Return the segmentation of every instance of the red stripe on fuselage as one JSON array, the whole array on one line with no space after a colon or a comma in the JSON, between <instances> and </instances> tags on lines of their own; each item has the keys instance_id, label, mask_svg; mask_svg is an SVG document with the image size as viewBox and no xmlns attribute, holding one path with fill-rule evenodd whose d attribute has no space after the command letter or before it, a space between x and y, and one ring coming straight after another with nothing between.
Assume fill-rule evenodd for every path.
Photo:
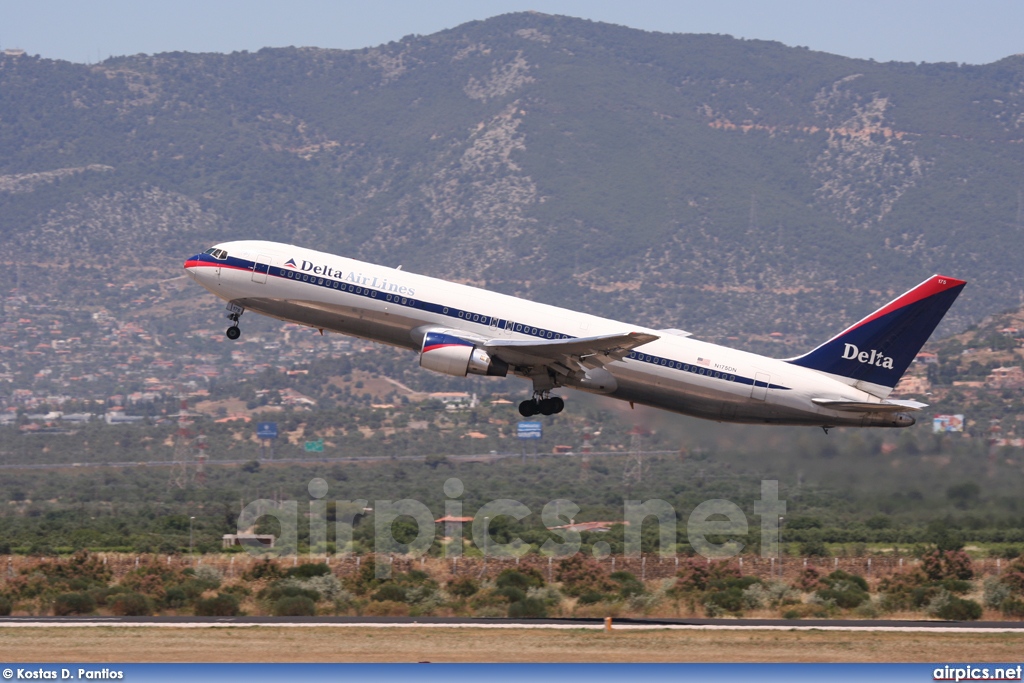
<instances>
[{"instance_id":1,"label":"red stripe on fuselage","mask_svg":"<svg viewBox=\"0 0 1024 683\"><path fill-rule=\"evenodd\" d=\"M237 270L248 272L252 272L252 268L236 266L215 262L209 262L194 260L187 260L184 265L184 269L199 267L210 267Z\"/></svg>"}]
</instances>

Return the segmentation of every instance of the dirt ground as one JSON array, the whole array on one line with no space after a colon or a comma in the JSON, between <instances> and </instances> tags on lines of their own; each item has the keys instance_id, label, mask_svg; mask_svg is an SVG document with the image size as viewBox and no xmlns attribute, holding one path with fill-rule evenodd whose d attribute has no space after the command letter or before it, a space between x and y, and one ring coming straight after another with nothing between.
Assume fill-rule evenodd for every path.
<instances>
[{"instance_id":1,"label":"dirt ground","mask_svg":"<svg viewBox=\"0 0 1024 683\"><path fill-rule=\"evenodd\" d=\"M609 633L598 630L310 627L292 628L262 627L174 628L93 627L89 628L0 628L0 659L45 662L432 662L946 662L952 655L959 661L984 662L1018 662L1024 652L1024 633L936 633L773 631L620 630Z\"/></svg>"}]
</instances>

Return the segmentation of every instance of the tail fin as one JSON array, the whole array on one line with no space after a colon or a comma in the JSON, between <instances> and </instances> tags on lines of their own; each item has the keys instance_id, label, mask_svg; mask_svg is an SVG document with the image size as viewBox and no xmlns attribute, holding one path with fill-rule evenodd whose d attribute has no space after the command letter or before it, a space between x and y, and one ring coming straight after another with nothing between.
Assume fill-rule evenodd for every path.
<instances>
[{"instance_id":1,"label":"tail fin","mask_svg":"<svg viewBox=\"0 0 1024 683\"><path fill-rule=\"evenodd\" d=\"M966 281L939 275L935 275L805 355L786 360L793 364L833 375L847 383L884 398L899 380L965 285Z\"/></svg>"}]
</instances>

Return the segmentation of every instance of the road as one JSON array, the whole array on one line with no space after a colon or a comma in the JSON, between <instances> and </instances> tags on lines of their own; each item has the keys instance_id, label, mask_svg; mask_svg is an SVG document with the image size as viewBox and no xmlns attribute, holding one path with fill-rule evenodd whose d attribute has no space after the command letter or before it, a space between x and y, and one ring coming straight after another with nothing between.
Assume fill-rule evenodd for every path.
<instances>
[{"instance_id":1,"label":"road","mask_svg":"<svg viewBox=\"0 0 1024 683\"><path fill-rule=\"evenodd\" d=\"M228 627L349 627L372 628L479 628L490 629L513 628L550 629L605 629L605 620L597 618L531 619L434 617L212 617L167 616L159 617L0 617L0 628L105 627L207 628ZM613 620L612 628L625 630L656 629L689 630L787 630L938 632L1000 632L1024 633L1024 621L955 622L939 621L734 619L652 619L618 618Z\"/></svg>"}]
</instances>

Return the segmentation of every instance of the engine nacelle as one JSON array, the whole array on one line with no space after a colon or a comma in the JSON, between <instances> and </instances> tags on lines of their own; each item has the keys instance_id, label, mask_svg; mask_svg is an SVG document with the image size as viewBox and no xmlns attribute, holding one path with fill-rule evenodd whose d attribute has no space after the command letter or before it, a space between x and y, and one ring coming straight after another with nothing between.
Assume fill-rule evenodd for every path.
<instances>
[{"instance_id":1,"label":"engine nacelle","mask_svg":"<svg viewBox=\"0 0 1024 683\"><path fill-rule=\"evenodd\" d=\"M440 332L427 332L424 337L420 358L420 364L423 368L448 375L463 376L470 374L505 377L509 368L508 364L496 358L492 358L484 351L475 347L474 343L461 338Z\"/></svg>"}]
</instances>

